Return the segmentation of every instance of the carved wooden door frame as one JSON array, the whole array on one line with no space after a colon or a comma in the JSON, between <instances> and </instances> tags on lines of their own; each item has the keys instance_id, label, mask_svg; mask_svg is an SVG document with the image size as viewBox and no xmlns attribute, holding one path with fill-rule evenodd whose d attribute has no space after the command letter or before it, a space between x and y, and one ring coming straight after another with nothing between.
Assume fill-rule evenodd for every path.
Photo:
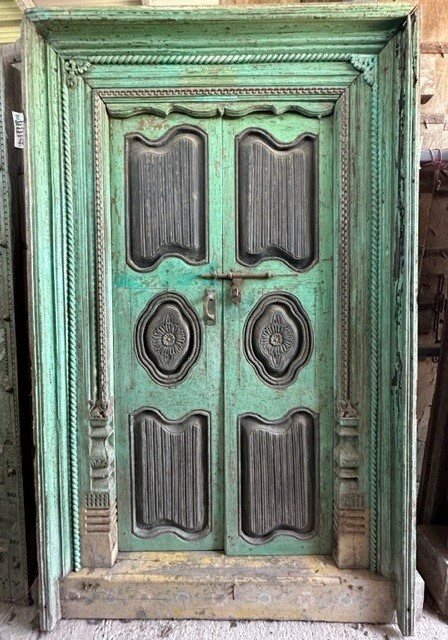
<instances>
[{"instance_id":1,"label":"carved wooden door frame","mask_svg":"<svg viewBox=\"0 0 448 640\"><path fill-rule=\"evenodd\" d=\"M339 567L369 567L372 571L397 578L399 622L405 634L412 630L414 566L413 552L415 328L416 98L417 40L416 14L413 5L397 3L380 5L271 7L188 10L30 10L24 24L26 102L28 109L28 194L31 290L35 385L34 396L39 512L40 583L42 627L51 629L59 615L57 578L83 566L111 566L117 555L113 410L108 197L108 118L147 112L164 114L180 108L224 113L242 102L275 113L279 103L305 109L314 104L313 118L334 110L337 188L334 206L339 213L335 245L338 325L335 329L337 357L335 448L334 557ZM358 241L368 217L369 236ZM203 36L205 23L214 35ZM321 45L317 51L313 44L317 36Z\"/></svg>"}]
</instances>

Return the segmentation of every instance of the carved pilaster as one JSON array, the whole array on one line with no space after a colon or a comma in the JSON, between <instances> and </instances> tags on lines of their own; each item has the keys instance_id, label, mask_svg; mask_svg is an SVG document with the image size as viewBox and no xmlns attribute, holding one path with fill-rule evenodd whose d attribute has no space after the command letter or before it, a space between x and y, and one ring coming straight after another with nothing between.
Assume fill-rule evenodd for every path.
<instances>
[{"instance_id":1,"label":"carved pilaster","mask_svg":"<svg viewBox=\"0 0 448 640\"><path fill-rule=\"evenodd\" d=\"M335 461L336 465L335 474L334 527L334 557L339 568L368 568L370 561L370 514L365 503L365 497L361 489L360 484L359 418L357 410L348 401L340 405L338 422L336 430L338 441L335 451Z\"/></svg>"},{"instance_id":2,"label":"carved pilaster","mask_svg":"<svg viewBox=\"0 0 448 640\"><path fill-rule=\"evenodd\" d=\"M118 551L117 542L117 527L115 485L115 469L112 416L112 402L98 402L92 406L90 414L90 482L91 490L86 492L83 514L82 558L84 567L109 567L115 563Z\"/></svg>"}]
</instances>

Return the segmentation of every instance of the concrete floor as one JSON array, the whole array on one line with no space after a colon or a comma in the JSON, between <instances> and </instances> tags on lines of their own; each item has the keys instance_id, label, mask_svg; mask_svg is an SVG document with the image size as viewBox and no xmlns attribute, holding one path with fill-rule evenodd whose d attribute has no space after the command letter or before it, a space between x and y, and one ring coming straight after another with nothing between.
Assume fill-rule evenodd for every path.
<instances>
[{"instance_id":1,"label":"concrete floor","mask_svg":"<svg viewBox=\"0 0 448 640\"><path fill-rule=\"evenodd\" d=\"M64 620L60 622L56 630L50 634L42 634L38 629L36 611L34 607L22 607L10 605L0 605L0 640L35 640L46 637L52 640L156 640L165 638L171 640L331 640L380 640L393 640L401 637L397 627L390 625L371 625L259 621L245 622L183 621L83 621ZM415 637L416 640L448 640L448 625L439 618L433 611L426 607L418 624Z\"/></svg>"}]
</instances>

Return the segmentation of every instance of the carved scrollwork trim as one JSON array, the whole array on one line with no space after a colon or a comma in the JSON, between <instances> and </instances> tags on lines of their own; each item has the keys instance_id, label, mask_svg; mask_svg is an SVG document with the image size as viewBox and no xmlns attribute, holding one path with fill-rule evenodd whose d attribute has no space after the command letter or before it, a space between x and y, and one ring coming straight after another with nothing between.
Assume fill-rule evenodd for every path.
<instances>
[{"instance_id":1,"label":"carved scrollwork trim","mask_svg":"<svg viewBox=\"0 0 448 640\"><path fill-rule=\"evenodd\" d=\"M214 117L235 118L244 117L253 113L270 113L274 115L282 115L286 113L295 113L309 117L320 118L328 116L332 114L334 110L334 103L320 103L319 108L313 109L296 104L288 104L280 106L273 104L227 105L205 105L172 103L165 105L149 105L132 107L128 109L108 107L109 114L116 118L126 118L139 115L155 115L161 117L165 117L172 113L176 113L183 114L198 118L210 118Z\"/></svg>"},{"instance_id":2,"label":"carved scrollwork trim","mask_svg":"<svg viewBox=\"0 0 448 640\"><path fill-rule=\"evenodd\" d=\"M341 195L340 232L341 241L340 248L340 325L341 329L340 350L340 401L348 404L349 392L349 317L350 287L349 283L350 261L349 251L350 246L349 227L349 123L349 99L347 91L342 98L341 127Z\"/></svg>"},{"instance_id":3,"label":"carved scrollwork trim","mask_svg":"<svg viewBox=\"0 0 448 640\"><path fill-rule=\"evenodd\" d=\"M360 417L357 403L351 400L350 375L351 360L350 339L350 245L350 169L349 164L350 150L349 95L346 91L341 100L341 173L340 258L339 297L340 333L339 400L337 411L336 432L334 506L333 518L335 547L334 552L338 567L367 568L373 553L373 546L369 549L370 542L369 527L370 514L361 485L361 472L359 442L359 423Z\"/></svg>"},{"instance_id":4,"label":"carved scrollwork trim","mask_svg":"<svg viewBox=\"0 0 448 640\"><path fill-rule=\"evenodd\" d=\"M272 96L333 96L338 97L344 94L345 90L341 88L324 86L315 87L298 87L292 86L284 87L267 86L263 87L190 87L168 88L140 89L105 89L96 91L95 94L104 100L153 99L157 100L184 97L217 96L224 96L228 97L239 96L244 96L267 99Z\"/></svg>"},{"instance_id":5,"label":"carved scrollwork trim","mask_svg":"<svg viewBox=\"0 0 448 640\"><path fill-rule=\"evenodd\" d=\"M170 64L192 64L196 65L217 64L271 63L286 62L295 62L350 61L352 55L348 54L320 53L306 53L302 52L282 53L273 52L269 53L217 54L183 54L155 55L102 55L88 57L87 60L93 64Z\"/></svg>"},{"instance_id":6,"label":"carved scrollwork trim","mask_svg":"<svg viewBox=\"0 0 448 640\"><path fill-rule=\"evenodd\" d=\"M101 130L101 112L103 104L99 93L94 93L93 102L94 150L94 173L95 195L96 271L97 326L98 356L97 406L109 406L108 373L108 354L106 308L106 253L104 203L103 164L103 144Z\"/></svg>"}]
</instances>

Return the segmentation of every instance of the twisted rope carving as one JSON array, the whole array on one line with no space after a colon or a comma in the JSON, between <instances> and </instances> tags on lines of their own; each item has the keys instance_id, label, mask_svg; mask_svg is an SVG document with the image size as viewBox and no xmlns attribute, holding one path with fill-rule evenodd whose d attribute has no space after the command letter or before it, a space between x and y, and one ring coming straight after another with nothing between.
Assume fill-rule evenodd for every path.
<instances>
[{"instance_id":1,"label":"twisted rope carving","mask_svg":"<svg viewBox=\"0 0 448 640\"><path fill-rule=\"evenodd\" d=\"M67 299L68 347L68 409L70 456L70 470L72 513L72 540L75 572L81 568L81 559L79 525L79 503L78 488L79 484L78 467L78 455L77 412L76 408L77 398L76 384L77 385L76 321L75 234L72 183L70 141L70 122L67 86L63 85L62 90L63 149L64 169L66 232L66 256Z\"/></svg>"},{"instance_id":2,"label":"twisted rope carving","mask_svg":"<svg viewBox=\"0 0 448 640\"><path fill-rule=\"evenodd\" d=\"M108 391L107 352L108 347L107 343L106 318L106 290L105 240L103 194L103 175L102 152L102 143L100 125L100 114L102 102L99 95L95 93L94 102L94 164L96 231L97 280L97 313L98 349L98 380L97 401L99 408L107 408L109 404Z\"/></svg>"},{"instance_id":3,"label":"twisted rope carving","mask_svg":"<svg viewBox=\"0 0 448 640\"><path fill-rule=\"evenodd\" d=\"M349 150L349 126L348 103L348 94L346 91L343 97L341 143L342 147L341 194L341 277L340 291L341 299L341 387L340 392L341 402L349 403L349 299L350 295L349 286L349 275L350 271L349 256L349 168L348 164Z\"/></svg>"},{"instance_id":4,"label":"twisted rope carving","mask_svg":"<svg viewBox=\"0 0 448 640\"><path fill-rule=\"evenodd\" d=\"M371 566L373 571L377 571L378 553L378 480L379 458L378 433L379 373L379 236L379 159L378 142L379 120L379 97L378 84L376 80L377 74L376 62L372 72L374 79L372 86L372 127L371 131L372 191L371 249L371 308L372 318L371 341L371 373L372 395L371 438Z\"/></svg>"},{"instance_id":5,"label":"twisted rope carving","mask_svg":"<svg viewBox=\"0 0 448 640\"><path fill-rule=\"evenodd\" d=\"M282 62L289 62L338 61L350 61L352 56L348 54L320 53L247 53L243 54L183 54L161 55L101 55L91 56L85 61L91 64L135 64L137 65L146 64L235 64L255 62L259 63Z\"/></svg>"}]
</instances>

